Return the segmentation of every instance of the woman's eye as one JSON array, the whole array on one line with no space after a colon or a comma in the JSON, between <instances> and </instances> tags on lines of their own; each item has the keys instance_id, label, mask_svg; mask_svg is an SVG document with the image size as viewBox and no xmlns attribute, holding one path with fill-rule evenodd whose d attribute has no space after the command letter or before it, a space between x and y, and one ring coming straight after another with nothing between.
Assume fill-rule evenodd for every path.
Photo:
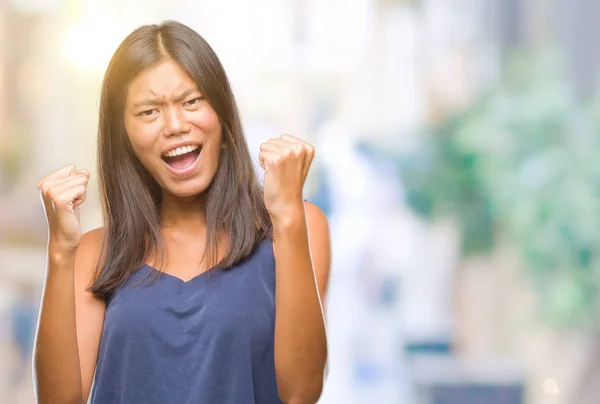
<instances>
[{"instance_id":1,"label":"woman's eye","mask_svg":"<svg viewBox=\"0 0 600 404\"><path fill-rule=\"evenodd\" d=\"M158 110L154 109L150 109L152 110L146 110L139 113L138 116L148 117L153 115L154 113L158 113Z\"/></svg>"},{"instance_id":2,"label":"woman's eye","mask_svg":"<svg viewBox=\"0 0 600 404\"><path fill-rule=\"evenodd\" d=\"M198 103L205 98L203 97L198 97L184 103L184 106L192 106Z\"/></svg>"}]
</instances>

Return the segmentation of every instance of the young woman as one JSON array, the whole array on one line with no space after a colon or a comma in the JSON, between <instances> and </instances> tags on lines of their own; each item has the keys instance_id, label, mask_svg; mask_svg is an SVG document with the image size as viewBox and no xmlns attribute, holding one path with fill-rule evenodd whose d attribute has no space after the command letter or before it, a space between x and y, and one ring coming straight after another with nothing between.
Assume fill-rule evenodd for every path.
<instances>
[{"instance_id":1,"label":"young woman","mask_svg":"<svg viewBox=\"0 0 600 404\"><path fill-rule=\"evenodd\" d=\"M82 235L76 208L85 201L89 172L67 165L38 182L49 225L47 272L35 348L35 383L38 402L54 404L75 403L120 404L166 403L185 404L316 403L322 390L327 351L325 323L322 308L328 283L330 262L328 223L321 210L303 200L302 190L315 150L297 137L283 135L260 145L259 159L265 172L263 187L257 182L237 109L226 74L213 50L195 31L175 22L144 26L131 33L118 48L107 68L101 96L98 147L98 171L105 226Z\"/></svg>"}]
</instances>

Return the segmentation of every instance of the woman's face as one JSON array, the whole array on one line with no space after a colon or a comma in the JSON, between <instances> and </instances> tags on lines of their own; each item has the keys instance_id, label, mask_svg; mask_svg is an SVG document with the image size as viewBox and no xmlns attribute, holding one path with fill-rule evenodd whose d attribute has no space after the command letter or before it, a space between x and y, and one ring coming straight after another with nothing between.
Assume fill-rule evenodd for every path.
<instances>
[{"instance_id":1,"label":"woman's face","mask_svg":"<svg viewBox=\"0 0 600 404\"><path fill-rule=\"evenodd\" d=\"M216 173L221 145L221 124L217 115L189 75L174 61L168 59L141 72L130 84L127 91L124 115L125 129L135 152L140 161L162 188L166 192L179 197L187 197L199 195L207 188Z\"/></svg>"}]
</instances>

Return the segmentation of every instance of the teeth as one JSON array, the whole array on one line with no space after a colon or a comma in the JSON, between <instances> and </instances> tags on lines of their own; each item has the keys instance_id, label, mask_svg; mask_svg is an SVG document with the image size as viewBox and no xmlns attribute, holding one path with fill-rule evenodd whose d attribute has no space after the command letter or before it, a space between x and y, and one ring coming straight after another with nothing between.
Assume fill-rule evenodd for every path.
<instances>
[{"instance_id":1,"label":"teeth","mask_svg":"<svg viewBox=\"0 0 600 404\"><path fill-rule=\"evenodd\" d=\"M180 147L172 150L168 152L165 156L168 157L173 157L188 153L198 149L198 146L194 145L190 145L188 146Z\"/></svg>"}]
</instances>

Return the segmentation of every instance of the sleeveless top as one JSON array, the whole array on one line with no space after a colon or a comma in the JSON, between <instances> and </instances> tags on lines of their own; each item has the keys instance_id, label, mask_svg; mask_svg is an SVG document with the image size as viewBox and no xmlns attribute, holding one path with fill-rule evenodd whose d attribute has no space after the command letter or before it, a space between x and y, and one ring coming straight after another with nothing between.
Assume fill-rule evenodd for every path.
<instances>
[{"instance_id":1,"label":"sleeveless top","mask_svg":"<svg viewBox=\"0 0 600 404\"><path fill-rule=\"evenodd\" d=\"M280 404L274 364L275 289L275 262L271 240L263 240L248 259L229 270L220 270L218 266L193 278L187 282L146 265L134 272L122 286L108 299L91 400L92 404Z\"/></svg>"}]
</instances>

